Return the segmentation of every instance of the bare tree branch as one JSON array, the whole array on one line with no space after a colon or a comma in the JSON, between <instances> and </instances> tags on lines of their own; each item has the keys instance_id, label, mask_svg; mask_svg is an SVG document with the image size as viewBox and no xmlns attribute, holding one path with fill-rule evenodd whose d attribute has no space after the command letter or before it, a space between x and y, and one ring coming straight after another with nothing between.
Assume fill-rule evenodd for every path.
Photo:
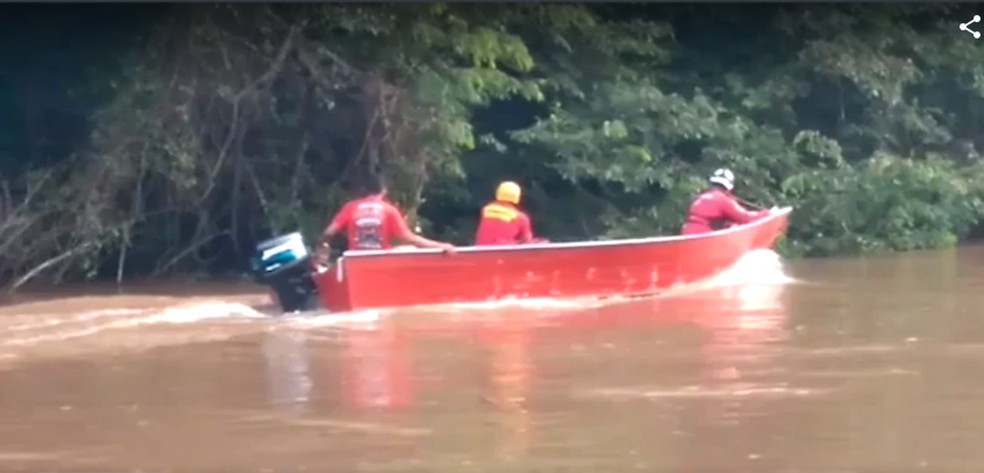
<instances>
[{"instance_id":1,"label":"bare tree branch","mask_svg":"<svg viewBox=\"0 0 984 473\"><path fill-rule=\"evenodd\" d=\"M240 104L241 100L257 91L261 87L272 81L283 69L287 57L301 29L301 25L292 25L284 40L274 61L264 74L244 87L232 100L232 121L215 165L210 173L208 186L196 203L201 204L210 194L215 186L215 179L225 160L230 146L235 138L239 136Z\"/></svg>"}]
</instances>

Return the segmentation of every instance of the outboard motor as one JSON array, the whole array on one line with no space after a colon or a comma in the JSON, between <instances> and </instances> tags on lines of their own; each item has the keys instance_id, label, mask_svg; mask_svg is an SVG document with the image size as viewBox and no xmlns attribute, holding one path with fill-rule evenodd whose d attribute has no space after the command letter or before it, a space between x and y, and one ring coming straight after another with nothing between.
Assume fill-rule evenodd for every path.
<instances>
[{"instance_id":1,"label":"outboard motor","mask_svg":"<svg viewBox=\"0 0 984 473\"><path fill-rule=\"evenodd\" d=\"M263 241L257 245L255 255L251 262L254 280L259 283L270 286L276 295L283 312L293 312L313 309L317 303L317 289L311 277L310 252L305 245L301 234L297 232Z\"/></svg>"}]
</instances>

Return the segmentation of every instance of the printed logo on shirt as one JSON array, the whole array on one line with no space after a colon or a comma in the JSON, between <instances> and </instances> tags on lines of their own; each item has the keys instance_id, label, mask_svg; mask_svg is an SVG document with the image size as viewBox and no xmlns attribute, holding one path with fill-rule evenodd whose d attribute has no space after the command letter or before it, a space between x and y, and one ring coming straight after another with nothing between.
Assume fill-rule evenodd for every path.
<instances>
[{"instance_id":1,"label":"printed logo on shirt","mask_svg":"<svg viewBox=\"0 0 984 473\"><path fill-rule=\"evenodd\" d=\"M365 203L359 205L354 212L355 238L354 238L357 249L383 249L383 223L385 216L385 207L378 203Z\"/></svg>"}]
</instances>

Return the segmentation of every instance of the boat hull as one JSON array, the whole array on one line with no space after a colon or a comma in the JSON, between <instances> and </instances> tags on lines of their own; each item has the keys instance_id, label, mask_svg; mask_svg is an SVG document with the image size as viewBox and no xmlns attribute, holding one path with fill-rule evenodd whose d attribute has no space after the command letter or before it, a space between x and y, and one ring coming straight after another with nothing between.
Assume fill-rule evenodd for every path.
<instances>
[{"instance_id":1,"label":"boat hull","mask_svg":"<svg viewBox=\"0 0 984 473\"><path fill-rule=\"evenodd\" d=\"M588 242L476 247L461 247L454 255L444 255L438 250L417 249L402 251L348 251L328 270L315 272L313 277L323 305L332 312L362 309L486 301L517 298L542 298L596 297L655 294L679 285L693 283L713 276L730 267L749 251L770 248L787 227L791 208L775 211L767 218L748 224L700 235Z\"/></svg>"}]
</instances>

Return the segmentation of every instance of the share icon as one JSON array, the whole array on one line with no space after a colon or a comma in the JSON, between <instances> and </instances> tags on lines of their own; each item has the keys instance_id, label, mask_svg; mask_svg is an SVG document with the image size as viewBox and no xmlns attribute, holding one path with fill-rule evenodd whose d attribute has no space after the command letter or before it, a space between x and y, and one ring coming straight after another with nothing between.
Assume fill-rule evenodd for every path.
<instances>
[{"instance_id":1,"label":"share icon","mask_svg":"<svg viewBox=\"0 0 984 473\"><path fill-rule=\"evenodd\" d=\"M960 24L959 29L967 32L973 35L975 39L979 39L981 37L981 33L969 28L969 25L982 21L980 15L975 15L970 22Z\"/></svg>"}]
</instances>

